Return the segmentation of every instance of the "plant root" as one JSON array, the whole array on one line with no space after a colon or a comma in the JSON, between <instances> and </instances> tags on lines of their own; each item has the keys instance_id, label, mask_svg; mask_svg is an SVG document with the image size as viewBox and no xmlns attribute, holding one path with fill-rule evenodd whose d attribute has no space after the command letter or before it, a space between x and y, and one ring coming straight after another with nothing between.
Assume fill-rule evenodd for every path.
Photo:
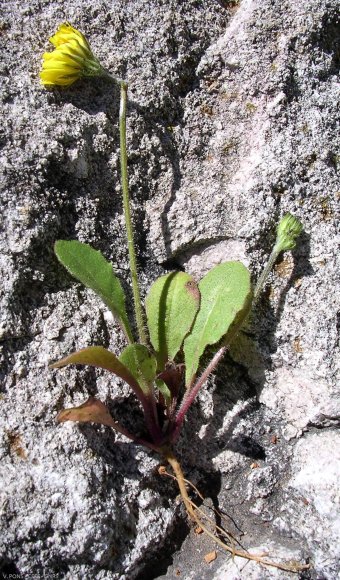
<instances>
[{"instance_id":1,"label":"plant root","mask_svg":"<svg viewBox=\"0 0 340 580\"><path fill-rule=\"evenodd\" d=\"M203 531L210 538L225 551L231 554L233 558L236 556L252 561L254 561L261 565L271 567L290 572L296 573L311 568L310 564L301 564L297 562L285 563L275 562L267 559L267 554L253 554L244 550L237 549L234 545L227 544L206 526L202 519L203 518L208 521L211 526L221 535L225 536L230 541L235 539L212 521L195 503L190 500L186 487L186 482L196 491L201 499L204 499L195 486L185 479L180 465L174 454L169 449L162 449L163 455L171 467L175 475L173 476L177 482L181 496L187 512L191 520L195 522ZM160 468L159 473L165 475L172 476L165 470Z\"/></svg>"},{"instance_id":2,"label":"plant root","mask_svg":"<svg viewBox=\"0 0 340 580\"><path fill-rule=\"evenodd\" d=\"M193 502L188 498L193 508L200 513L219 534L224 536L229 539L230 542L234 542L242 547L240 543L231 532L228 532L224 529L214 523L212 519L208 517L206 513L202 510ZM184 481L186 485L191 487L195 492L199 496L203 503L205 499L204 497L194 484L191 481L184 478ZM161 466L158 471L160 475L163 475L169 477L177 482L177 477L169 473L164 466ZM213 506L208 508L215 513L221 519L226 521L226 517L216 509ZM199 533L203 532L203 529L198 526L198 528L200 531Z\"/></svg>"}]
</instances>

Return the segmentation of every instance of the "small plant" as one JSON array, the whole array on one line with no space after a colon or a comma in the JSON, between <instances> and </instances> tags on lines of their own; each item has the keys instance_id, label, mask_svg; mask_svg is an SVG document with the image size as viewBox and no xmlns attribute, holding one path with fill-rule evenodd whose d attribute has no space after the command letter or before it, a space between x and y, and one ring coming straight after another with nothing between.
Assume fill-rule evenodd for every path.
<instances>
[{"instance_id":1,"label":"small plant","mask_svg":"<svg viewBox=\"0 0 340 580\"><path fill-rule=\"evenodd\" d=\"M173 468L187 512L217 543L237 555L274 565L264 558L231 548L207 529L189 497L181 467L174 453L174 448L186 416L198 393L223 357L245 322L265 283L269 272L280 252L293 248L302 229L301 223L289 213L279 223L276 243L268 263L253 292L250 273L242 263L235 261L225 262L214 267L198 283L186 272L173 272L163 275L152 284L143 306L140 294L132 222L130 210L127 167L126 131L127 83L119 80L121 89L119 122L120 132L120 157L123 200L135 317L133 323L129 319L126 308L126 299L122 286L111 265L100 252L88 245L75 240L68 241L60 240L55 243L56 256L70 274L96 293L111 311L125 337L127 345L120 354L112 353L102 346L92 346L70 354L50 367L56 369L71 364L99 367L123 379L132 389L144 413L145 433L131 433L113 419L105 405L92 396L81 406L60 411L57 421L93 422L109 426L133 441L159 453ZM41 80L44 85L68 86L83 76L108 75L94 56L84 36L68 24L62 24L51 40L56 49L51 53L45 53ZM202 357L208 347L215 347L216 352L207 366L201 369ZM292 566L276 565L289 571L297 568Z\"/></svg>"}]
</instances>

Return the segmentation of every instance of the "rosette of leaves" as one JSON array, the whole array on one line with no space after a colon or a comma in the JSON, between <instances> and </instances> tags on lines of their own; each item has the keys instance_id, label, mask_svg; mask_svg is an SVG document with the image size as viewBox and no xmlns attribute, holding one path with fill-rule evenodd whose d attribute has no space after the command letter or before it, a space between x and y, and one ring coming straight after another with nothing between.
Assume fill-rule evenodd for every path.
<instances>
[{"instance_id":1,"label":"rosette of leaves","mask_svg":"<svg viewBox=\"0 0 340 580\"><path fill-rule=\"evenodd\" d=\"M252 300L252 294L249 270L239 262L226 262L213 267L198 283L186 272L171 272L160 277L152 285L145 300L146 320L150 341L149 346L135 342L134 330L129 320L126 308L126 299L123 288L111 265L100 252L86 244L74 241L56 241L55 250L57 257L70 274L96 293L110 310L126 338L127 346L120 354L113 353L102 346L92 346L70 354L51 366L57 368L72 364L98 367L116 375L128 384L139 401L145 417L145 434L137 434L129 432L112 418L106 406L93 397L79 407L63 410L58 416L59 421L93 422L111 426L131 439L158 450L173 443L178 434L185 415L200 387L200 376L202 356L208 347L228 345L248 315Z\"/></svg>"}]
</instances>

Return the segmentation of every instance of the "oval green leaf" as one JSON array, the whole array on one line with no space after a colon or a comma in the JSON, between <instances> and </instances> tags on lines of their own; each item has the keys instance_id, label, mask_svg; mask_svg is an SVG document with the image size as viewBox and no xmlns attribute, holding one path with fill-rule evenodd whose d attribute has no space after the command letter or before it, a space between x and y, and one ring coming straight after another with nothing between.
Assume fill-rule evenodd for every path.
<instances>
[{"instance_id":1,"label":"oval green leaf","mask_svg":"<svg viewBox=\"0 0 340 580\"><path fill-rule=\"evenodd\" d=\"M165 363L169 360L174 360L191 328L199 307L200 300L200 296L197 285L193 279L189 274L182 272L172 272L157 279L151 287L146 300L146 311L151 343L156 353L159 369L163 370Z\"/></svg>"},{"instance_id":2,"label":"oval green leaf","mask_svg":"<svg viewBox=\"0 0 340 580\"><path fill-rule=\"evenodd\" d=\"M190 335L184 340L184 350L186 370L186 385L191 386L199 365L199 361L206 347L217 343L224 337L226 342L240 320L244 320L251 305L252 294L249 270L239 262L227 262L218 265L208 272L198 285L201 296L201 305Z\"/></svg>"},{"instance_id":3,"label":"oval green leaf","mask_svg":"<svg viewBox=\"0 0 340 580\"><path fill-rule=\"evenodd\" d=\"M56 256L61 263L69 272L73 276L87 287L94 291L103 301L120 324L129 342L133 342L133 337L126 311L125 302L125 295L120 282L116 275L114 274L112 264L105 259L100 251L93 249L90 245L74 240L69 241L61 240L57 240L54 247Z\"/></svg>"}]
</instances>

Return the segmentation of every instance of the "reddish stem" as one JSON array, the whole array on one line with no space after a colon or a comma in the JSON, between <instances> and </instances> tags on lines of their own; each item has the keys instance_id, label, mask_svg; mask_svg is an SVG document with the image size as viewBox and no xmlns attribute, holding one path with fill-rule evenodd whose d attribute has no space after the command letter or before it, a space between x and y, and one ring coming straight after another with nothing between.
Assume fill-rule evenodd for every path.
<instances>
[{"instance_id":1,"label":"reddish stem","mask_svg":"<svg viewBox=\"0 0 340 580\"><path fill-rule=\"evenodd\" d=\"M155 451L159 451L159 447L141 438L136 437L119 424L115 422L116 423L115 425L111 425L112 428L131 440L136 444L140 445L145 446Z\"/></svg>"},{"instance_id":2,"label":"reddish stem","mask_svg":"<svg viewBox=\"0 0 340 580\"><path fill-rule=\"evenodd\" d=\"M142 403L146 425L152 439L156 446L159 445L162 438L162 433L159 426L158 421L156 405L155 396L153 390L148 396L144 396Z\"/></svg>"},{"instance_id":3,"label":"reddish stem","mask_svg":"<svg viewBox=\"0 0 340 580\"><path fill-rule=\"evenodd\" d=\"M222 346L217 352L195 384L190 390L188 390L182 402L177 414L175 422L175 428L171 438L172 443L177 439L183 422L186 414L189 408L193 402L197 395L200 389L207 380L225 354L229 346Z\"/></svg>"}]
</instances>

